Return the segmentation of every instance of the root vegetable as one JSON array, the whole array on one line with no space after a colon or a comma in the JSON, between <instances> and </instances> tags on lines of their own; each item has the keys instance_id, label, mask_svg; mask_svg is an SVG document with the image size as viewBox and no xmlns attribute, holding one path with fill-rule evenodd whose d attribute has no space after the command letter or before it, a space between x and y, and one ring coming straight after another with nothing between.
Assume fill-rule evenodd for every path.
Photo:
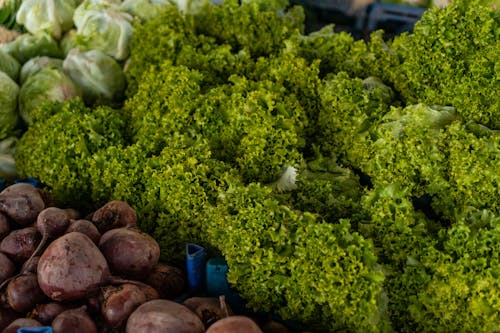
<instances>
[{"instance_id":1,"label":"root vegetable","mask_svg":"<svg viewBox=\"0 0 500 333\"><path fill-rule=\"evenodd\" d=\"M72 220L77 220L81 218L81 215L79 211L75 209L71 208L66 208L63 210L65 210L67 214L69 219Z\"/></svg>"},{"instance_id":2,"label":"root vegetable","mask_svg":"<svg viewBox=\"0 0 500 333\"><path fill-rule=\"evenodd\" d=\"M65 301L81 299L97 291L100 286L106 283L110 280L110 274L108 265L104 257L97 247L88 236L78 232L71 232L62 236L51 242L41 256L39 262L37 269L38 282L43 292L52 299L58 301Z\"/></svg>"},{"instance_id":3,"label":"root vegetable","mask_svg":"<svg viewBox=\"0 0 500 333\"><path fill-rule=\"evenodd\" d=\"M41 323L45 325L50 325L57 315L67 310L74 308L75 306L72 304L57 302L49 302L47 303L43 303L36 305L29 315L29 317L37 320Z\"/></svg>"},{"instance_id":4,"label":"root vegetable","mask_svg":"<svg viewBox=\"0 0 500 333\"><path fill-rule=\"evenodd\" d=\"M4 332L2 331L15 320L19 318L20 318L21 315L8 308L0 308L0 332Z\"/></svg>"},{"instance_id":5,"label":"root vegetable","mask_svg":"<svg viewBox=\"0 0 500 333\"><path fill-rule=\"evenodd\" d=\"M34 222L39 213L46 207L44 199L39 189L28 183L18 183L9 186L0 193L0 211L9 217L17 223L21 225L28 225Z\"/></svg>"},{"instance_id":6,"label":"root vegetable","mask_svg":"<svg viewBox=\"0 0 500 333\"><path fill-rule=\"evenodd\" d=\"M263 333L291 333L291 331L284 325L276 321L271 320L264 325L262 329L263 331Z\"/></svg>"},{"instance_id":7,"label":"root vegetable","mask_svg":"<svg viewBox=\"0 0 500 333\"><path fill-rule=\"evenodd\" d=\"M62 209L55 207L48 207L41 211L37 217L36 222L36 228L42 236L42 238L37 247L30 257L26 262L26 265L28 265L32 258L40 255L48 241L57 237L64 233L67 228L69 224L69 218L66 211Z\"/></svg>"},{"instance_id":8,"label":"root vegetable","mask_svg":"<svg viewBox=\"0 0 500 333\"><path fill-rule=\"evenodd\" d=\"M2 213L0 213L0 240L1 240L10 233L10 223L7 217Z\"/></svg>"},{"instance_id":9,"label":"root vegetable","mask_svg":"<svg viewBox=\"0 0 500 333\"><path fill-rule=\"evenodd\" d=\"M234 332L243 333L263 333L259 326L253 320L248 317L240 315L236 315L223 318L213 324L207 329L206 333L236 333Z\"/></svg>"},{"instance_id":10,"label":"root vegetable","mask_svg":"<svg viewBox=\"0 0 500 333\"><path fill-rule=\"evenodd\" d=\"M205 326L206 329L215 322L219 320L228 315L232 315L231 309L226 306L227 312L229 313L222 313L223 309L221 306L221 300L216 297L190 297L181 303L186 306L197 315L201 319Z\"/></svg>"},{"instance_id":11,"label":"root vegetable","mask_svg":"<svg viewBox=\"0 0 500 333\"><path fill-rule=\"evenodd\" d=\"M91 217L91 221L95 224L100 232L104 233L109 230L117 228L131 226L135 226L137 222L137 216L135 211L127 202L116 200L114 200L107 203L103 206L94 212Z\"/></svg>"},{"instance_id":12,"label":"root vegetable","mask_svg":"<svg viewBox=\"0 0 500 333\"><path fill-rule=\"evenodd\" d=\"M18 318L11 322L2 332L3 333L17 333L19 328L28 327L42 327L41 323L34 319L28 318Z\"/></svg>"},{"instance_id":13,"label":"root vegetable","mask_svg":"<svg viewBox=\"0 0 500 333\"><path fill-rule=\"evenodd\" d=\"M8 284L5 295L10 308L20 313L25 313L30 311L39 303L43 301L46 297L45 295L39 287L36 274L30 273L20 275L10 281Z\"/></svg>"},{"instance_id":14,"label":"root vegetable","mask_svg":"<svg viewBox=\"0 0 500 333\"><path fill-rule=\"evenodd\" d=\"M110 327L115 329L122 328L125 324L127 319L136 308L147 301L147 297L137 285L131 284L124 284L117 286L108 286L103 289L103 297L104 299L101 308L101 312L104 319Z\"/></svg>"},{"instance_id":15,"label":"root vegetable","mask_svg":"<svg viewBox=\"0 0 500 333\"><path fill-rule=\"evenodd\" d=\"M15 264L21 264L25 262L34 252L37 246L41 239L41 235L40 235L35 227L29 226L21 229L17 229L10 232L0 243L0 251L7 255Z\"/></svg>"},{"instance_id":16,"label":"root vegetable","mask_svg":"<svg viewBox=\"0 0 500 333\"><path fill-rule=\"evenodd\" d=\"M16 268L13 262L4 254L0 252L0 284L1 284L6 280L14 275L16 271Z\"/></svg>"},{"instance_id":17,"label":"root vegetable","mask_svg":"<svg viewBox=\"0 0 500 333\"><path fill-rule=\"evenodd\" d=\"M70 220L70 222L68 228L66 229L66 233L73 232L78 232L82 233L86 235L98 246L101 235L94 223L88 220L83 219L79 219L77 220Z\"/></svg>"},{"instance_id":18,"label":"root vegetable","mask_svg":"<svg viewBox=\"0 0 500 333\"><path fill-rule=\"evenodd\" d=\"M52 325L53 333L97 333L97 328L96 324L88 314L87 314L85 305L79 308L67 310L62 312L53 320Z\"/></svg>"},{"instance_id":19,"label":"root vegetable","mask_svg":"<svg viewBox=\"0 0 500 333\"><path fill-rule=\"evenodd\" d=\"M101 237L99 244L99 248L106 259L113 274L136 280L143 280L147 278L154 266L158 263L160 255L160 247L154 238L147 234L138 230L137 228L130 228L124 227L110 230L104 233Z\"/></svg>"},{"instance_id":20,"label":"root vegetable","mask_svg":"<svg viewBox=\"0 0 500 333\"><path fill-rule=\"evenodd\" d=\"M127 321L126 328L126 333L204 333L205 329L203 324L196 314L195 314L185 306L169 300L159 299L149 301L139 306L130 316Z\"/></svg>"},{"instance_id":21,"label":"root vegetable","mask_svg":"<svg viewBox=\"0 0 500 333\"><path fill-rule=\"evenodd\" d=\"M145 282L157 290L161 298L167 299L171 299L181 294L185 288L186 283L186 279L185 275L182 270L174 266L169 265L165 263L160 262L154 265L152 270L148 276Z\"/></svg>"},{"instance_id":22,"label":"root vegetable","mask_svg":"<svg viewBox=\"0 0 500 333\"><path fill-rule=\"evenodd\" d=\"M40 257L38 256L34 256L29 260L25 262L22 266L20 271L24 273L36 273L37 269L37 267Z\"/></svg>"}]
</instances>

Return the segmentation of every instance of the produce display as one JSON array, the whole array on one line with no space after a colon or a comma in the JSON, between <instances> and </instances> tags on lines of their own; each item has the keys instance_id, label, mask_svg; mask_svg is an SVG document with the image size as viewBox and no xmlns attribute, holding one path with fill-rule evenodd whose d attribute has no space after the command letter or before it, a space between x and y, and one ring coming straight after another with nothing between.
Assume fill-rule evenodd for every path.
<instances>
[{"instance_id":1,"label":"produce display","mask_svg":"<svg viewBox=\"0 0 500 333\"><path fill-rule=\"evenodd\" d=\"M488 0L455 0L445 7L428 9L411 32L388 39L381 30L373 33L368 41L356 40L347 32L335 32L332 25L306 35L303 9L284 0L226 0L219 4L190 1L178 6L164 5L146 20L131 20L132 35L125 22L91 23L120 32L130 43L127 53L116 52L115 47L100 51L122 64L125 83L122 103L113 103L100 91L63 101L58 100L27 108L30 124L20 136L14 156L19 177L36 177L50 192L57 207L71 207L82 212L93 212L112 200L127 202L137 214L137 226L158 244L158 260L175 266L183 262L185 243L202 244L211 254L224 256L229 268L227 280L253 311L269 313L300 324L312 332L494 332L500 330L500 261L498 256L500 219L500 78L500 13ZM104 274L80 292L94 288L113 276ZM26 260L34 249L18 254L17 263ZM22 237L43 237L29 228ZM81 77L82 66L75 66L75 77ZM80 14L77 25L88 21ZM63 70L72 63L64 59ZM93 105L94 98L105 100Z\"/></svg>"}]
</instances>

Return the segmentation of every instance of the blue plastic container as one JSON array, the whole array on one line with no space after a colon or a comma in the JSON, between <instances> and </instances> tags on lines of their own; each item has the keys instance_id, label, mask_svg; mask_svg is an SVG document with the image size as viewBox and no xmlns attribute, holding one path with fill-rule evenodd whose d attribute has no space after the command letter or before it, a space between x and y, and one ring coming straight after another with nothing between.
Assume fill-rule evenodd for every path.
<instances>
[{"instance_id":1,"label":"blue plastic container","mask_svg":"<svg viewBox=\"0 0 500 333\"><path fill-rule=\"evenodd\" d=\"M227 280L226 275L228 271L228 267L226 262L224 258L217 257L208 259L206 265L206 290L207 294L211 296L228 295L230 291L229 285Z\"/></svg>"},{"instance_id":2,"label":"blue plastic container","mask_svg":"<svg viewBox=\"0 0 500 333\"><path fill-rule=\"evenodd\" d=\"M29 327L19 328L17 331L17 333L52 333L52 327L48 326L45 326L41 327Z\"/></svg>"},{"instance_id":3,"label":"blue plastic container","mask_svg":"<svg viewBox=\"0 0 500 333\"><path fill-rule=\"evenodd\" d=\"M205 248L196 244L188 243L186 246L186 265L187 273L188 287L190 292L194 292L202 290L204 287L206 256L207 256Z\"/></svg>"}]
</instances>

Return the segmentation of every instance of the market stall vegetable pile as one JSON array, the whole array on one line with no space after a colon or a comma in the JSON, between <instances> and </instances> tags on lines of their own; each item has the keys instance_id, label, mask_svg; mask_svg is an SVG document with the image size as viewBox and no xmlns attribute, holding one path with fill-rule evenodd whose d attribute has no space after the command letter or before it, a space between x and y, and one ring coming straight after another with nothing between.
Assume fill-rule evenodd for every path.
<instances>
[{"instance_id":1,"label":"market stall vegetable pile","mask_svg":"<svg viewBox=\"0 0 500 333\"><path fill-rule=\"evenodd\" d=\"M180 263L186 242L196 242L225 257L229 266L228 279L251 308L303 323L312 330L370 332L500 331L499 270L500 175L497 170L500 162L500 12L481 0L456 0L443 9L429 8L412 32L386 41L381 31L372 34L369 42L355 40L347 33L334 33L332 25L305 36L301 7L286 7L286 1L225 1L219 5L208 5L181 11L170 5L146 21L135 22L125 74L127 83L123 105L88 105L78 98L30 109L32 122L20 140L15 157L19 175L35 177L50 189L58 206L90 211L112 199L126 201L136 209L139 226L159 243L162 261Z\"/></svg>"}]
</instances>

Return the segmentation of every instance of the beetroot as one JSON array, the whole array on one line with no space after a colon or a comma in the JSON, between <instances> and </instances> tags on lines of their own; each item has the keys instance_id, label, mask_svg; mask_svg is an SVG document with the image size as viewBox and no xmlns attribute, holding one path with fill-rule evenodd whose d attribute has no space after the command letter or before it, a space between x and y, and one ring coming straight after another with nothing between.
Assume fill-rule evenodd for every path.
<instances>
[{"instance_id":1,"label":"beetroot","mask_svg":"<svg viewBox=\"0 0 500 333\"><path fill-rule=\"evenodd\" d=\"M38 282L43 292L52 299L58 301L64 301L81 299L97 291L100 286L109 281L110 277L109 268L105 258L90 238L83 234L78 232L71 232L52 241L40 257L37 269Z\"/></svg>"},{"instance_id":2,"label":"beetroot","mask_svg":"<svg viewBox=\"0 0 500 333\"><path fill-rule=\"evenodd\" d=\"M127 321L126 328L126 333L204 333L205 329L203 324L196 314L195 314L185 306L169 300L158 299L146 302L139 306L130 316Z\"/></svg>"},{"instance_id":3,"label":"beetroot","mask_svg":"<svg viewBox=\"0 0 500 333\"><path fill-rule=\"evenodd\" d=\"M168 299L172 299L177 296L181 294L185 288L186 282L186 278L184 272L180 269L174 266L169 265L165 263L160 262L155 265L145 281L149 285L157 290L161 298Z\"/></svg>"},{"instance_id":4,"label":"beetroot","mask_svg":"<svg viewBox=\"0 0 500 333\"><path fill-rule=\"evenodd\" d=\"M21 315L8 308L0 308L0 332L1 332L9 325L15 320L21 317Z\"/></svg>"},{"instance_id":5,"label":"beetroot","mask_svg":"<svg viewBox=\"0 0 500 333\"><path fill-rule=\"evenodd\" d=\"M240 315L236 315L223 318L211 325L206 331L206 333L232 333L236 332L241 333L263 333L259 326L253 320L248 317Z\"/></svg>"},{"instance_id":6,"label":"beetroot","mask_svg":"<svg viewBox=\"0 0 500 333\"><path fill-rule=\"evenodd\" d=\"M45 325L50 325L57 315L58 315L64 311L71 309L75 307L74 305L69 303L52 302L37 304L34 309L30 312L29 317L37 320L41 323Z\"/></svg>"},{"instance_id":7,"label":"beetroot","mask_svg":"<svg viewBox=\"0 0 500 333\"><path fill-rule=\"evenodd\" d=\"M136 280L143 280L147 278L154 266L158 263L160 255L160 248L155 239L147 234L140 231L136 228L130 228L124 227L110 230L104 233L101 237L99 244L99 248L106 259L109 265L111 272L115 275L119 275Z\"/></svg>"},{"instance_id":8,"label":"beetroot","mask_svg":"<svg viewBox=\"0 0 500 333\"><path fill-rule=\"evenodd\" d=\"M4 214L0 213L0 240L2 240L5 236L9 234L10 230L10 223L8 219Z\"/></svg>"},{"instance_id":9,"label":"beetroot","mask_svg":"<svg viewBox=\"0 0 500 333\"><path fill-rule=\"evenodd\" d=\"M117 228L131 226L135 226L137 222L137 216L135 210L127 203L123 201L116 200L112 200L107 203L103 206L94 212L91 216L91 220L97 227L100 232L104 233L109 230Z\"/></svg>"},{"instance_id":10,"label":"beetroot","mask_svg":"<svg viewBox=\"0 0 500 333\"><path fill-rule=\"evenodd\" d=\"M21 225L27 225L33 223L38 215L46 206L43 196L39 189L28 183L18 183L9 186L0 193L0 211L9 217L17 223Z\"/></svg>"},{"instance_id":11,"label":"beetroot","mask_svg":"<svg viewBox=\"0 0 500 333\"><path fill-rule=\"evenodd\" d=\"M117 286L106 286L103 290L103 302L101 308L102 315L107 324L112 328L121 328L125 324L127 319L136 308L147 301L146 295L142 291L137 285L127 283Z\"/></svg>"},{"instance_id":12,"label":"beetroot","mask_svg":"<svg viewBox=\"0 0 500 333\"><path fill-rule=\"evenodd\" d=\"M16 268L13 262L4 254L0 252L0 285L6 280L11 277L15 274Z\"/></svg>"},{"instance_id":13,"label":"beetroot","mask_svg":"<svg viewBox=\"0 0 500 333\"><path fill-rule=\"evenodd\" d=\"M48 240L55 238L64 233L67 228L69 224L69 218L66 211L62 209L55 207L48 207L41 211L37 217L36 222L36 227L38 231L42 236L42 238L37 247L30 257L26 262L25 265L28 266L33 257L38 256L44 248Z\"/></svg>"},{"instance_id":14,"label":"beetroot","mask_svg":"<svg viewBox=\"0 0 500 333\"><path fill-rule=\"evenodd\" d=\"M7 286L6 292L4 295L9 306L15 311L21 313L25 313L32 310L36 305L44 300L46 296L39 287L36 274L28 273L16 277L9 282Z\"/></svg>"},{"instance_id":15,"label":"beetroot","mask_svg":"<svg viewBox=\"0 0 500 333\"><path fill-rule=\"evenodd\" d=\"M42 327L41 323L34 319L28 318L18 318L11 322L2 332L3 333L17 333L17 332L19 328L28 327Z\"/></svg>"},{"instance_id":16,"label":"beetroot","mask_svg":"<svg viewBox=\"0 0 500 333\"><path fill-rule=\"evenodd\" d=\"M219 320L228 315L232 315L232 312L230 308L224 305L221 306L221 299L216 297L190 297L183 301L182 304L189 308L192 311L201 319L205 326L207 328L215 322ZM227 313L223 313L223 311L227 311Z\"/></svg>"},{"instance_id":17,"label":"beetroot","mask_svg":"<svg viewBox=\"0 0 500 333\"><path fill-rule=\"evenodd\" d=\"M24 263L23 264L21 268L21 272L26 273L36 273L38 264L40 257L38 256L33 256L35 257L31 257L30 260L29 260Z\"/></svg>"},{"instance_id":18,"label":"beetroot","mask_svg":"<svg viewBox=\"0 0 500 333\"><path fill-rule=\"evenodd\" d=\"M85 305L79 308L67 310L62 312L56 316L52 323L53 333L97 333L97 327L95 323L89 315L87 314Z\"/></svg>"},{"instance_id":19,"label":"beetroot","mask_svg":"<svg viewBox=\"0 0 500 333\"><path fill-rule=\"evenodd\" d=\"M7 255L15 264L21 264L25 262L34 252L37 246L40 241L41 237L36 228L32 226L28 227L25 227L21 229L17 229L10 232L0 243L0 251Z\"/></svg>"},{"instance_id":20,"label":"beetroot","mask_svg":"<svg viewBox=\"0 0 500 333\"><path fill-rule=\"evenodd\" d=\"M86 235L97 245L98 245L101 235L94 223L88 220L82 219L75 220L71 219L68 228L66 229L66 233L73 232L80 232Z\"/></svg>"}]
</instances>

